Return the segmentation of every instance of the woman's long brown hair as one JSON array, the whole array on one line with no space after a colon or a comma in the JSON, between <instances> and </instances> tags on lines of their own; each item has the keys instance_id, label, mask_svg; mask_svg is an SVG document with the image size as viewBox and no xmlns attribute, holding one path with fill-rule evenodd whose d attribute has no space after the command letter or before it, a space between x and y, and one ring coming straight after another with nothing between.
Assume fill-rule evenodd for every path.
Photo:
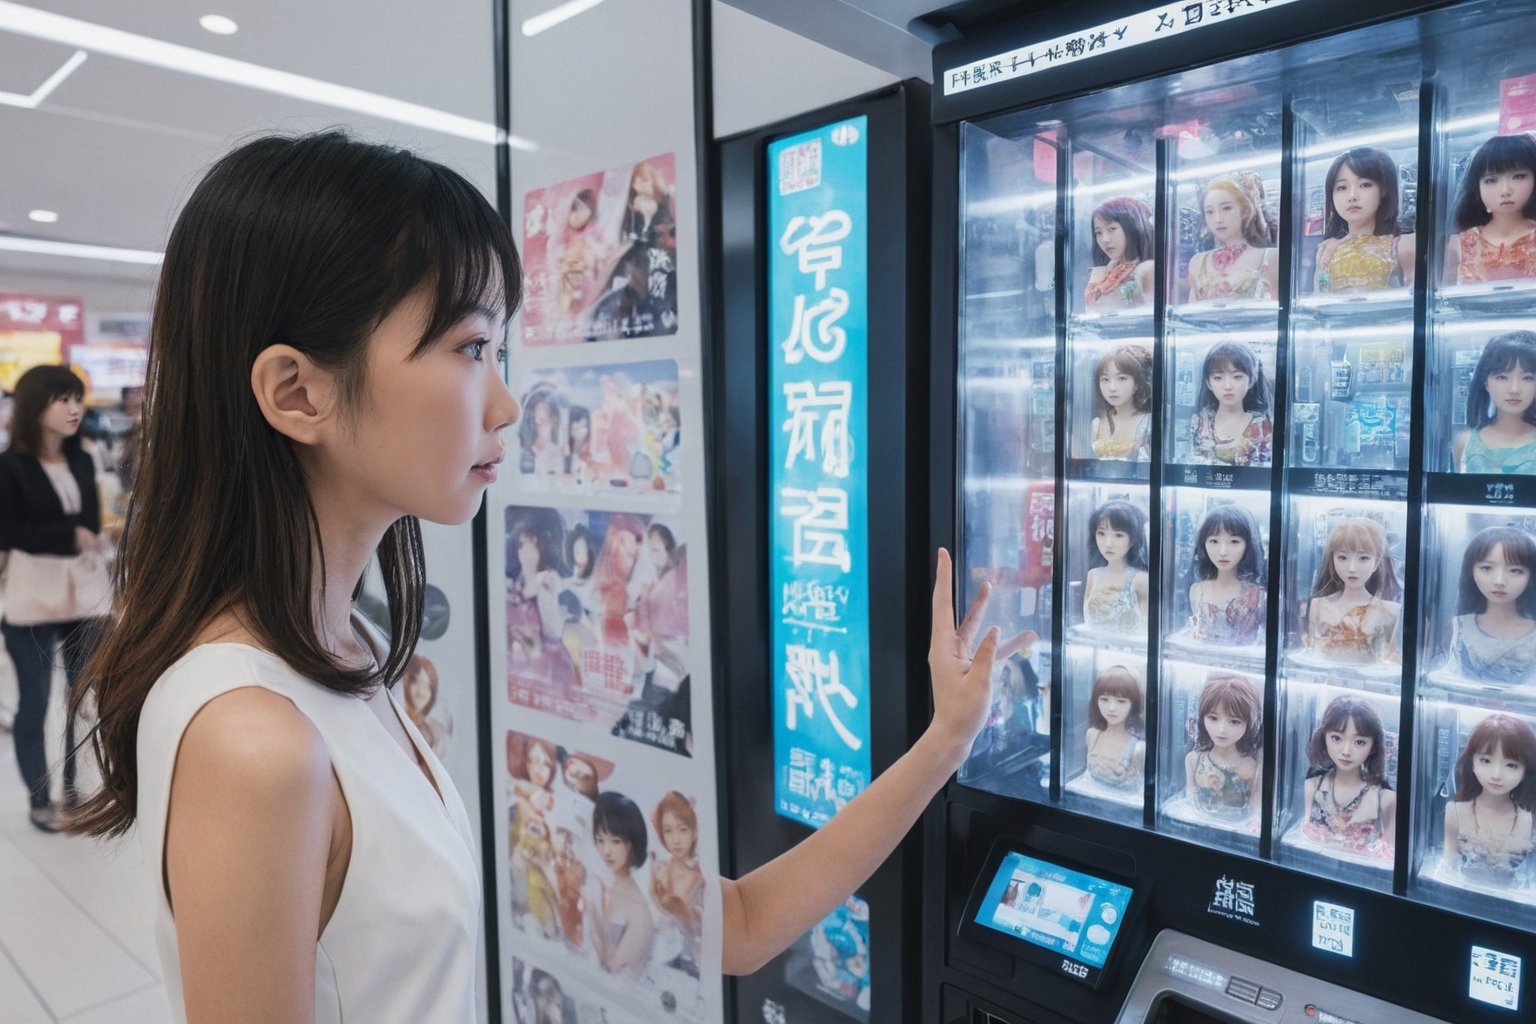
<instances>
[{"instance_id":1,"label":"woman's long brown hair","mask_svg":"<svg viewBox=\"0 0 1536 1024\"><path fill-rule=\"evenodd\" d=\"M71 700L73 713L93 701L98 722L89 739L104 781L70 821L71 830L98 836L119 835L131 827L138 813L137 731L146 695L215 614L234 609L261 644L303 676L333 690L355 694L398 679L413 653L421 628L424 564L419 524L408 516L390 526L377 551L388 601L392 647L377 673L341 668L321 644L313 607L315 572L324 572L315 512L289 441L265 422L251 389L250 372L257 354L274 343L289 344L337 375L348 411L366 407L365 361L371 333L407 296L425 289L432 311L413 358L476 309L497 303L510 315L520 300L521 270L510 230L475 187L454 171L403 150L363 143L334 131L309 136L257 138L220 159L194 191L171 231L153 312L140 461L116 569L116 619L105 632Z\"/></svg>"}]
</instances>

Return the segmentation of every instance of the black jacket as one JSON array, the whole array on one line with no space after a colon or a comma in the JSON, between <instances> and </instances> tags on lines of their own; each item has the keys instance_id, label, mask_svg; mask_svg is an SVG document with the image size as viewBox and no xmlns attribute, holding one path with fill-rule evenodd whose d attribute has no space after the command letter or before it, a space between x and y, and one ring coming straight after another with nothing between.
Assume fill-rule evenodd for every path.
<instances>
[{"instance_id":1,"label":"black jacket","mask_svg":"<svg viewBox=\"0 0 1536 1024\"><path fill-rule=\"evenodd\" d=\"M75 554L75 528L82 525L94 533L100 533L100 511L94 463L89 454L79 450L66 454L70 470L80 489L83 509L77 515L65 515L60 499L40 461L33 457L11 452L0 452L0 550L19 550L34 554L67 556Z\"/></svg>"}]
</instances>

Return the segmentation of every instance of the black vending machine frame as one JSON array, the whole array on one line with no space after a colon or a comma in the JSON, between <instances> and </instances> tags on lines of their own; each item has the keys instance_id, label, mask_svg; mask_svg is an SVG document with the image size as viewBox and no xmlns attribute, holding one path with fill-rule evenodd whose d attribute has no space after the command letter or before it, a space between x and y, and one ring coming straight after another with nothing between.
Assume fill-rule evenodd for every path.
<instances>
[{"instance_id":1,"label":"black vending machine frame","mask_svg":"<svg viewBox=\"0 0 1536 1024\"><path fill-rule=\"evenodd\" d=\"M723 870L737 879L812 834L809 828L775 814L770 642L769 566L768 489L767 355L775 341L767 336L767 150L772 141L862 114L868 118L869 390L868 452L862 454L869 473L869 585L871 595L926 594L933 578L928 551L926 368L928 359L931 105L926 83L909 81L718 142L718 182L711 198L720 258L706 284L720 299L713 311L710 335L718 341L710 360L712 496L711 583L715 600L716 699ZM908 749L930 717L926 667L928 605L897 599L870 603L871 761L876 775ZM921 839L915 832L857 893L870 904L871 1021L897 1021L920 999L921 909L906 895L922 888ZM728 1020L762 1020L765 999L780 1003L793 1023L852 1019L786 984L787 952L751 975L727 980Z\"/></svg>"},{"instance_id":2,"label":"black vending machine frame","mask_svg":"<svg viewBox=\"0 0 1536 1024\"><path fill-rule=\"evenodd\" d=\"M929 883L922 890L924 949L921 1021L948 1024L1111 1024L1156 932L1169 928L1452 1022L1525 1020L1536 985L1525 979L1521 1014L1476 1009L1467 999L1467 966L1439 956L1477 944L1518 953L1536 969L1536 942L1530 933L1439 908L1152 832L1103 821L1048 804L1014 800L952 781L924 820L924 855ZM958 396L961 198L959 122L1034 107L1453 5L1449 2L1362 2L1346 5L1310 0L1295 4L1290 22L1212 27L1176 45L1146 45L1101 61L1091 60L948 97L941 94L944 70L1152 6L1143 0L1115 0L1084 16L1080 5L1058 4L1032 17L939 46L934 55L933 341L928 403L932 414L930 548L956 545L960 535ZM961 915L988 853L998 839L1027 829L1047 831L1077 841L1125 851L1135 863L1131 873L1145 890L1141 921L1095 991L960 936ZM1357 911L1354 956L1346 959L1311 946L1313 900L1340 903ZM1221 883L1252 886L1254 914L1219 913L1213 897ZM1061 701L1052 699L1052 734L1060 732ZM1419 280L1425 277L1429 252L1419 247ZM1058 237L1056 279L1060 281L1065 248ZM1267 775L1276 760L1273 739L1265 755ZM926 606L926 596L912 590L908 601Z\"/></svg>"}]
</instances>

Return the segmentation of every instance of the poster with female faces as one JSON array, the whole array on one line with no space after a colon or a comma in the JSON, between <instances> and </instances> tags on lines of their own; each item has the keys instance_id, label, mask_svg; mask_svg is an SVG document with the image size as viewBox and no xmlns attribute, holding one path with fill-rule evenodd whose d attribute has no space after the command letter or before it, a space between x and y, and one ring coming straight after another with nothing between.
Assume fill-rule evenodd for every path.
<instances>
[{"instance_id":1,"label":"poster with female faces","mask_svg":"<svg viewBox=\"0 0 1536 1024\"><path fill-rule=\"evenodd\" d=\"M524 249L525 293L522 314L523 341L530 346L670 335L678 330L675 154L667 153L527 192L524 202Z\"/></svg>"},{"instance_id":2,"label":"poster with female faces","mask_svg":"<svg viewBox=\"0 0 1536 1024\"><path fill-rule=\"evenodd\" d=\"M579 722L594 722L615 736L689 756L692 748L686 539L667 516L510 506L505 511L508 694L510 701Z\"/></svg>"},{"instance_id":3,"label":"poster with female faces","mask_svg":"<svg viewBox=\"0 0 1536 1024\"><path fill-rule=\"evenodd\" d=\"M509 731L505 737L508 798L508 906L511 925L531 941L526 948L548 964L541 973L555 981L541 988L531 970L522 977L513 969L513 1005L518 1005L520 979L525 1004L607 992L622 993L622 1005L650 1020L665 1014L684 1020L701 1020L706 1000L700 984L701 949L718 947L719 937L708 933L719 919L704 907L714 880L702 873L697 855L701 830L715 828L714 821L701 821L693 796L656 782L654 771L625 759L615 760L538 735Z\"/></svg>"},{"instance_id":4,"label":"poster with female faces","mask_svg":"<svg viewBox=\"0 0 1536 1024\"><path fill-rule=\"evenodd\" d=\"M517 469L526 483L556 491L622 495L678 493L681 420L677 363L669 359L629 364L528 370L517 388L522 412L518 426Z\"/></svg>"}]
</instances>

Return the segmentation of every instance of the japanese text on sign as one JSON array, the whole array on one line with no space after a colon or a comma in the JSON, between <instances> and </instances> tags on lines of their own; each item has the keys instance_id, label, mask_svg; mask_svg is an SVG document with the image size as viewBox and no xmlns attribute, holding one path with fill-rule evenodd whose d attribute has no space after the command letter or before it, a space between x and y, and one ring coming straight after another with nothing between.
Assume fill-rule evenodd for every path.
<instances>
[{"instance_id":1,"label":"japanese text on sign","mask_svg":"<svg viewBox=\"0 0 1536 1024\"><path fill-rule=\"evenodd\" d=\"M769 150L769 274L771 351L769 389L771 435L770 524L771 545L770 601L777 610L773 623L776 807L779 814L818 827L864 787L870 774L869 737L867 467L862 458L867 427L868 296L866 118L856 118L775 143Z\"/></svg>"},{"instance_id":2,"label":"japanese text on sign","mask_svg":"<svg viewBox=\"0 0 1536 1024\"><path fill-rule=\"evenodd\" d=\"M1233 21L1247 15L1285 6L1297 0L1188 0L1121 17L1095 27L950 68L943 75L943 90L947 96L1017 78L1150 42Z\"/></svg>"}]
</instances>

